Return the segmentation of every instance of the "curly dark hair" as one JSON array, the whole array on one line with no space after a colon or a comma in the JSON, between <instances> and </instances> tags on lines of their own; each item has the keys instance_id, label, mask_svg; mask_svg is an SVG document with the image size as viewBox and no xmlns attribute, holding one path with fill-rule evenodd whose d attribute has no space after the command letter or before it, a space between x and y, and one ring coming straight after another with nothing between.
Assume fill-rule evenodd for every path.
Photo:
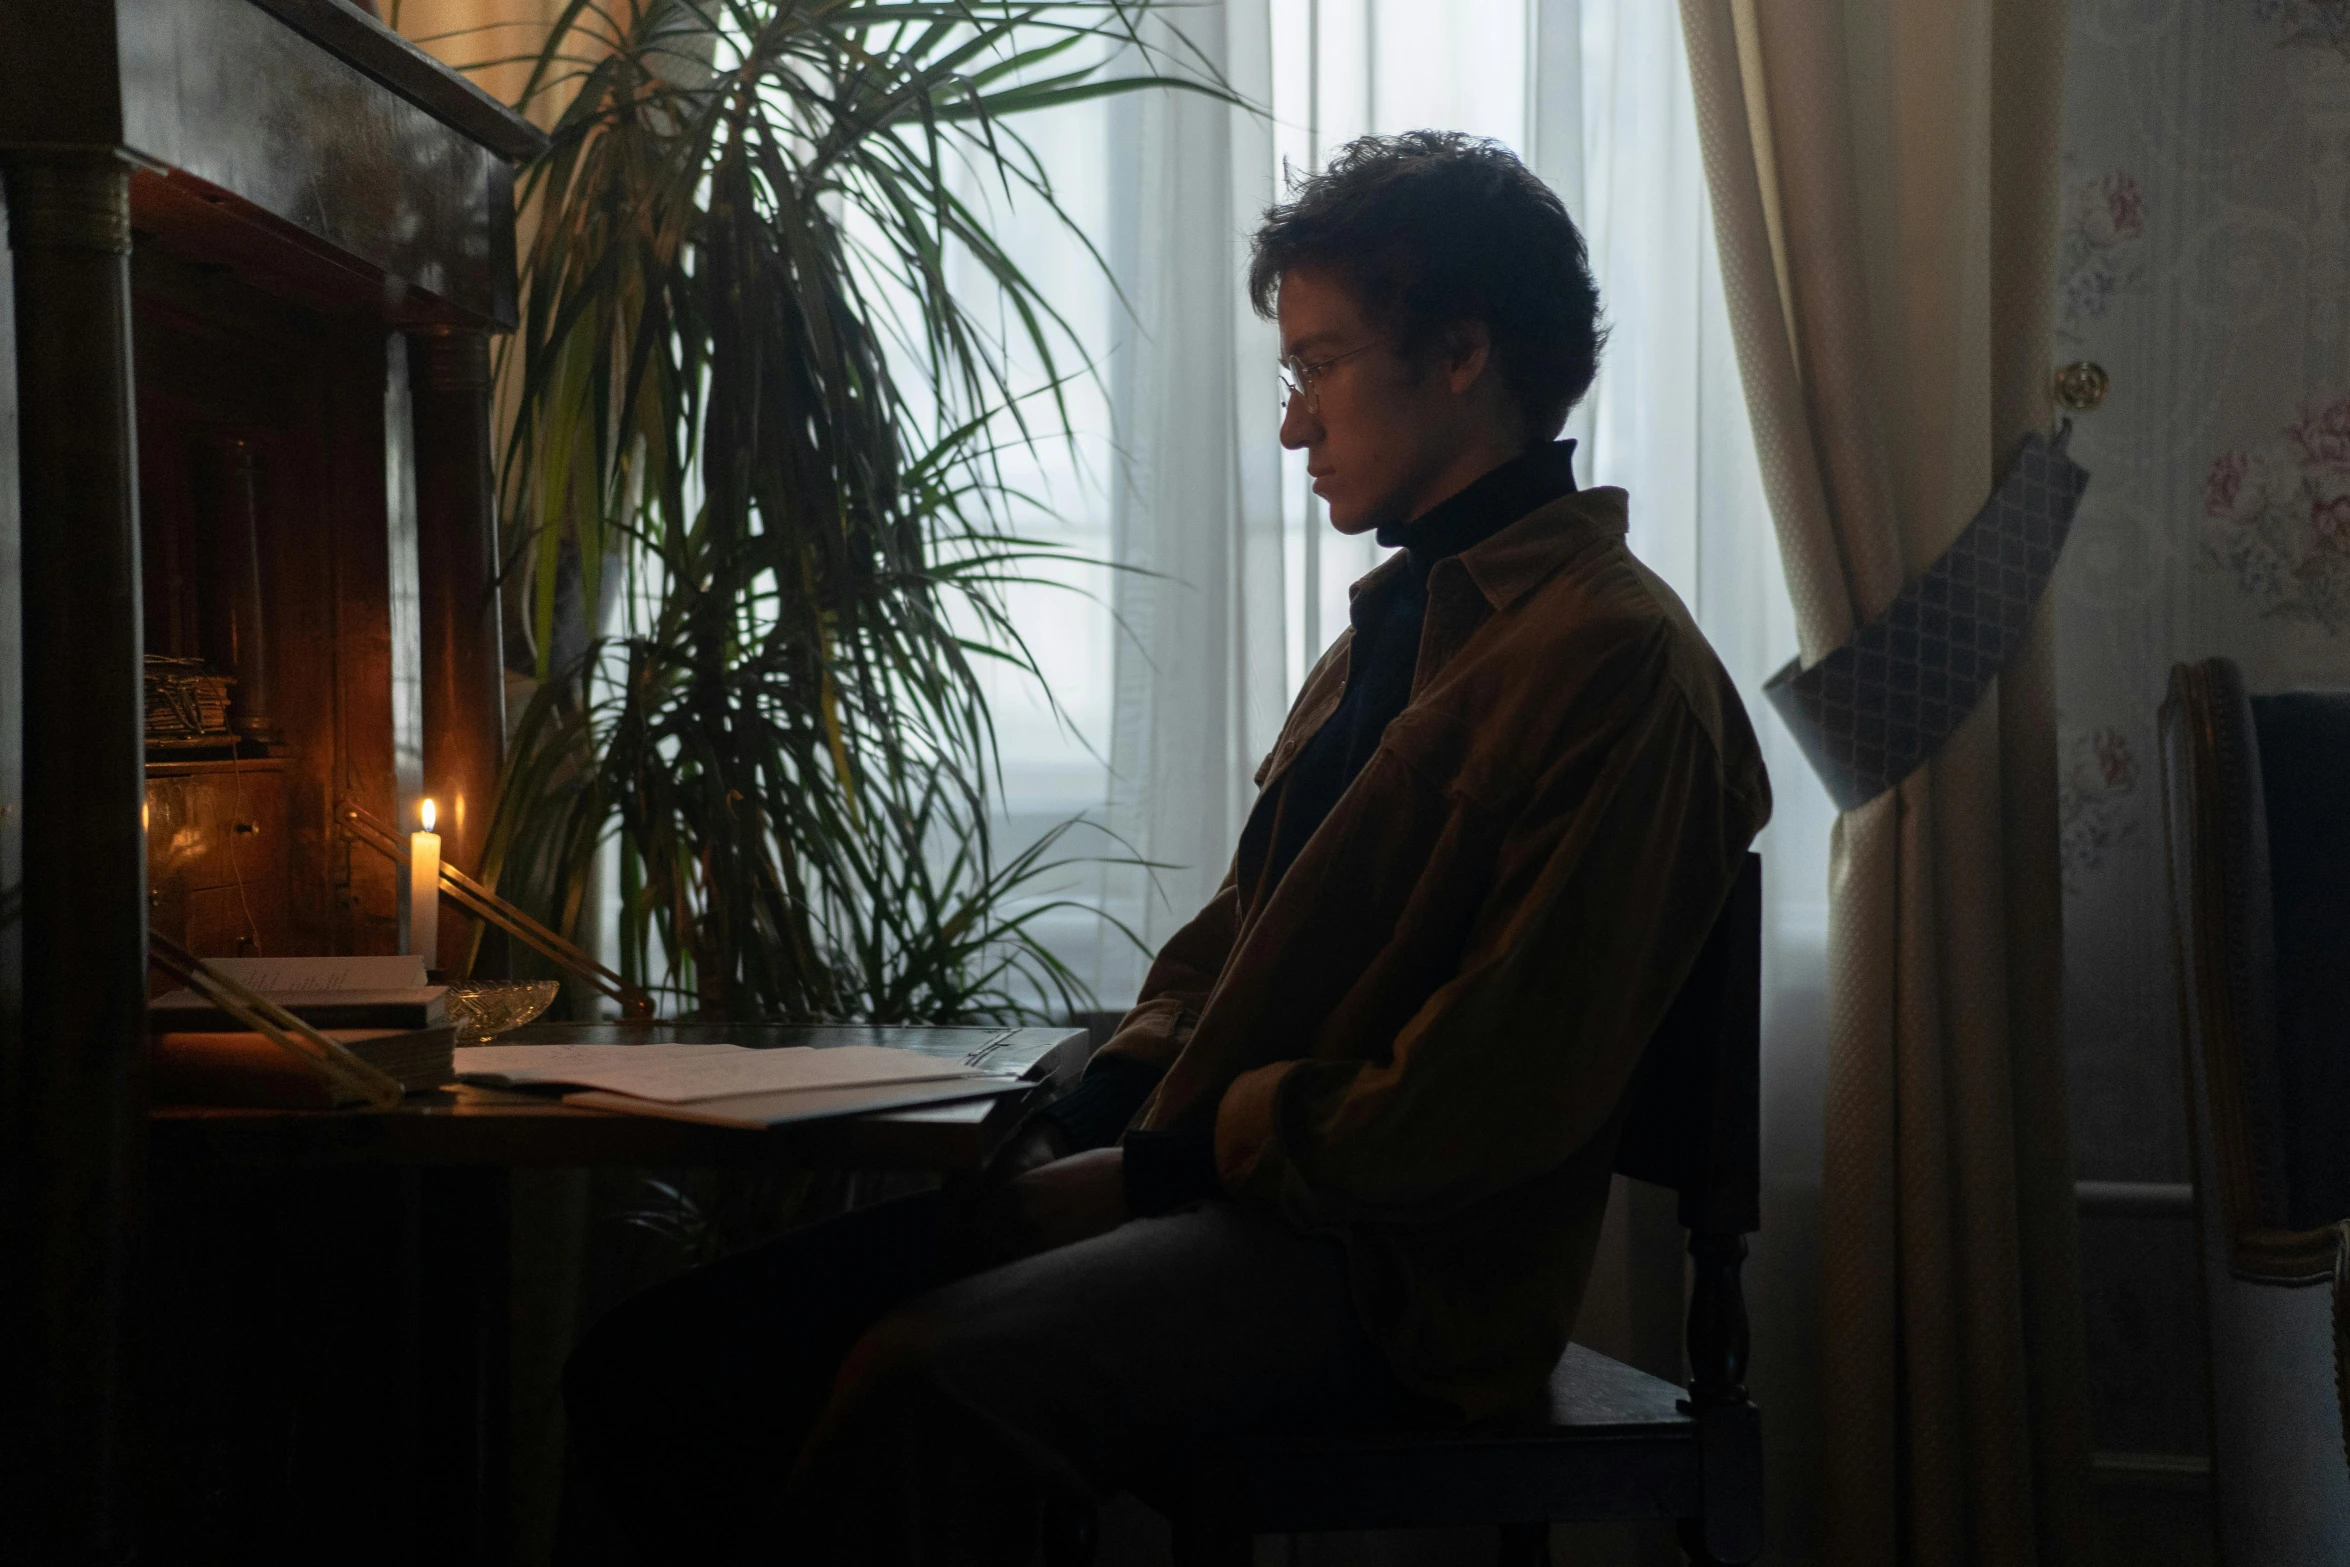
<instances>
[{"instance_id":1,"label":"curly dark hair","mask_svg":"<svg viewBox=\"0 0 2350 1567\"><path fill-rule=\"evenodd\" d=\"M1584 239L1559 198L1504 145L1458 132L1419 130L1391 136L1364 136L1347 143L1322 171L1290 181L1288 202L1270 207L1252 240L1249 295L1260 316L1272 317L1281 276L1299 267L1329 268L1349 287L1366 314L1393 334L1401 352L1420 352L1443 328L1471 319L1487 325L1498 371L1524 412L1530 436L1553 438L1592 382L1606 334Z\"/></svg>"}]
</instances>

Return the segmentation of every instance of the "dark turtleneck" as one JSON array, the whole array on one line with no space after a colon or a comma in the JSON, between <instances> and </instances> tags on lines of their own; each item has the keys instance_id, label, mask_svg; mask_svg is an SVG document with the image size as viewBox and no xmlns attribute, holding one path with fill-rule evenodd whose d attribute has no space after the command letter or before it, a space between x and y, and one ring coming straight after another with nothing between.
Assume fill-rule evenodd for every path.
<instances>
[{"instance_id":1,"label":"dark turtleneck","mask_svg":"<svg viewBox=\"0 0 2350 1567\"><path fill-rule=\"evenodd\" d=\"M1575 441L1553 442L1493 469L1415 519L1378 529L1379 543L1401 550L1405 568L1355 598L1350 611L1353 633L1347 683L1337 708L1295 758L1277 795L1261 796L1258 809L1279 802L1259 900L1270 893L1377 748L1386 727L1409 701L1425 617L1429 572L1437 561L1465 551L1550 501L1575 491L1572 462ZM1124 1134L1124 1178L1130 1211L1141 1216L1165 1212L1212 1195L1217 1188L1212 1125ZM1120 1142L1120 1135L1162 1075L1158 1068L1122 1057L1097 1057L1078 1086L1042 1114L1058 1125L1070 1152Z\"/></svg>"},{"instance_id":2,"label":"dark turtleneck","mask_svg":"<svg viewBox=\"0 0 2350 1567\"><path fill-rule=\"evenodd\" d=\"M1281 799L1260 899L1270 893L1379 745L1384 730L1409 701L1425 616L1429 574L1436 561L1465 551L1543 505L1575 490L1572 463L1575 441L1552 443L1495 468L1415 519L1378 529L1379 543L1401 550L1405 569L1355 598L1349 614L1354 628L1347 684L1337 709L1293 761Z\"/></svg>"}]
</instances>

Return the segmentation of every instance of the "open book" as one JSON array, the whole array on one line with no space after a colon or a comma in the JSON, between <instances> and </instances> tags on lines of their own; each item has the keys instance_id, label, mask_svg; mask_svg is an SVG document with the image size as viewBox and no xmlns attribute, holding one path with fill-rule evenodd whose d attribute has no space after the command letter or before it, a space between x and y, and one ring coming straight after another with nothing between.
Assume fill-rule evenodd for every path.
<instances>
[{"instance_id":1,"label":"open book","mask_svg":"<svg viewBox=\"0 0 2350 1567\"><path fill-rule=\"evenodd\" d=\"M495 1045L461 1048L454 1055L458 1081L493 1088L560 1088L565 1104L751 1128L1012 1092L1032 1086L1020 1078L993 1074L923 1053L869 1045L751 1049L729 1044L655 1044L633 1045Z\"/></svg>"}]
</instances>

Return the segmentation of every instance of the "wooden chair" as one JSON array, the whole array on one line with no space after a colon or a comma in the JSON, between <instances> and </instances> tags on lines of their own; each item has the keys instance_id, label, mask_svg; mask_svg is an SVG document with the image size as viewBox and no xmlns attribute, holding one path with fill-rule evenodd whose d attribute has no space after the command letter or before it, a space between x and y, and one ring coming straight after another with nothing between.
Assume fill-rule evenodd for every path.
<instances>
[{"instance_id":1,"label":"wooden chair","mask_svg":"<svg viewBox=\"0 0 2350 1567\"><path fill-rule=\"evenodd\" d=\"M2350 1561L2350 1469L2343 1446L2350 1405L2350 1032L2350 819L2350 690L2252 696L2229 659L2175 666L2161 720L2166 824L2210 1371L2215 1516L2223 1558L2240 1562Z\"/></svg>"},{"instance_id":2,"label":"wooden chair","mask_svg":"<svg viewBox=\"0 0 2350 1567\"><path fill-rule=\"evenodd\" d=\"M1503 1567L1546 1563L1552 1522L1675 1519L1692 1560L1705 1564L1751 1562L1762 1549L1763 1492L1760 1420L1743 1387L1749 1335L1739 1276L1748 1234L1758 1229L1760 860L1751 855L1702 955L1636 1073L1616 1166L1626 1176L1676 1189L1695 1271L1686 1327L1692 1382L1686 1390L1581 1346L1570 1346L1552 1377L1545 1407L1510 1424L1258 1433L1223 1447L1189 1476L1173 1512L1176 1561L1187 1567L1248 1563L1254 1534L1498 1524Z\"/></svg>"}]
</instances>

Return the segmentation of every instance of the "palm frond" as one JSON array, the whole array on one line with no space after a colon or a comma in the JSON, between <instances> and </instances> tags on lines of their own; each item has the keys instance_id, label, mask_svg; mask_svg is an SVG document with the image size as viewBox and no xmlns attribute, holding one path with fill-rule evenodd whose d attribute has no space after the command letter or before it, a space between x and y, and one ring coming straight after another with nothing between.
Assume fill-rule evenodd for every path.
<instances>
[{"instance_id":1,"label":"palm frond","mask_svg":"<svg viewBox=\"0 0 2350 1567\"><path fill-rule=\"evenodd\" d=\"M1062 207L1020 117L1113 93L1172 87L1238 100L1198 59L1145 43L1142 0L570 0L540 52L525 99L578 84L522 191L539 217L522 268L523 318L504 365L520 407L500 470L509 569L531 573L540 690L519 721L487 867L570 925L602 854L616 861L624 973L707 1015L790 1018L997 1019L1083 989L1035 933L1059 904L1036 891L1067 869L1059 830L1006 859L989 839L994 736L980 671L993 664L1039 673L1003 596L1069 555L1017 536L1007 518L1032 500L1004 481L1002 440L1074 439L1064 390L1092 368L1070 323L989 229L987 200L1034 202L1101 259ZM616 592L620 624L567 664L557 662L557 580L568 564L592 607ZM958 271L984 280L975 299L953 285Z\"/></svg>"}]
</instances>

